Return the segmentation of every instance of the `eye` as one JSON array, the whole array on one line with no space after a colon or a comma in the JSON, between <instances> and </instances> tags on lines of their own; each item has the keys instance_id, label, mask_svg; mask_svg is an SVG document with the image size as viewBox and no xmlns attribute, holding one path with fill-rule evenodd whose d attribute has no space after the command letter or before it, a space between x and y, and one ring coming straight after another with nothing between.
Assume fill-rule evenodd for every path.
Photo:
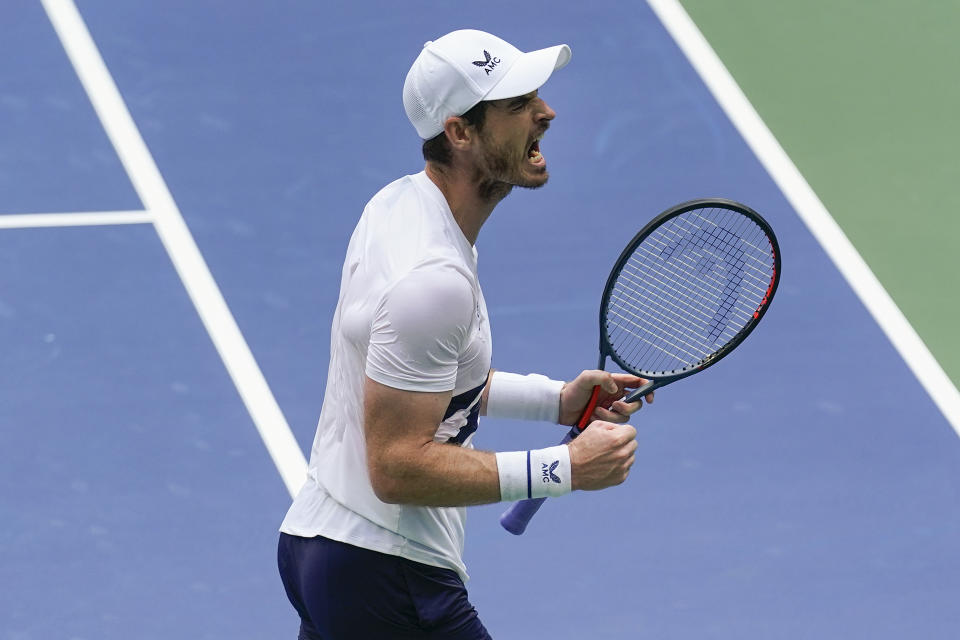
<instances>
[{"instance_id":1,"label":"eye","mask_svg":"<svg viewBox=\"0 0 960 640\"><path fill-rule=\"evenodd\" d=\"M511 104L511 111L517 113L521 112L531 103L531 99L524 99Z\"/></svg>"}]
</instances>

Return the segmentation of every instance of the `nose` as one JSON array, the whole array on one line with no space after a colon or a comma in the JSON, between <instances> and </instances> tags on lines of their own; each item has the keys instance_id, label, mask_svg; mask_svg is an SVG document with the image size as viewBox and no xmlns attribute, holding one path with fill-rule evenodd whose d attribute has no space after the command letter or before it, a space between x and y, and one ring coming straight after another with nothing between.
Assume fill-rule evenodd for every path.
<instances>
[{"instance_id":1,"label":"nose","mask_svg":"<svg viewBox=\"0 0 960 640\"><path fill-rule=\"evenodd\" d=\"M537 121L544 120L548 122L553 120L556 116L555 112L542 98L539 99L540 107L537 111Z\"/></svg>"}]
</instances>

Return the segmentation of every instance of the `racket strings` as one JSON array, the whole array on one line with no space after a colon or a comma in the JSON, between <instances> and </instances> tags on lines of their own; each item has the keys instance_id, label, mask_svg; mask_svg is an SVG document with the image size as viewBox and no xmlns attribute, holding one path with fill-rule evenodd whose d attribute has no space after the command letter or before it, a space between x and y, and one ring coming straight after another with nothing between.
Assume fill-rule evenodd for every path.
<instances>
[{"instance_id":1,"label":"racket strings","mask_svg":"<svg viewBox=\"0 0 960 640\"><path fill-rule=\"evenodd\" d=\"M649 330L647 325L640 325L632 318L648 314L657 318L663 332L672 330L678 344L683 343L696 349L711 339L696 329L711 319L700 310L704 307L699 299L691 297L687 292L670 284L678 284L676 280L653 277L654 284L663 286L675 295L670 298L659 296L657 290L646 286L641 272L637 269L629 269L625 267L620 276L631 289L623 288L615 289L611 294L611 299L619 303L618 307L633 316L616 315L624 322L639 330ZM696 343L685 341L681 336L686 333L700 341ZM702 357L710 354L701 349L697 353Z\"/></svg>"},{"instance_id":2,"label":"racket strings","mask_svg":"<svg viewBox=\"0 0 960 640\"><path fill-rule=\"evenodd\" d=\"M707 226L698 225L696 230L689 225L679 224L675 230L668 225L662 230L664 238L658 243L660 257L669 260L680 256L673 273L682 277L669 278L675 282L682 280L700 285L691 289L695 294L695 303L702 307L715 308L718 304L719 296L730 295L730 286L722 287L715 269L703 266L704 258L716 264L719 257L714 249L724 242L730 243L730 234L717 235L714 224ZM683 331L685 327L674 324L661 324L663 347L669 346L665 353L680 361L691 362L691 355L704 357L714 350L711 342L722 335L726 338L732 337L733 333L716 332L717 328L726 323L723 314L715 312L711 318L714 330L709 337L702 332L694 332L705 345L693 350L682 347L691 345L691 340L684 340L678 332ZM654 318L648 318L644 324L652 324L649 320L664 323L669 315L665 305L660 304L652 309ZM684 317L682 325L691 326L703 325L705 319L704 314ZM699 248L691 258L691 243ZM731 260L728 255L726 262L734 262L734 266L740 266L739 260ZM711 223L700 214L697 221ZM644 343L653 344L654 340L645 338ZM689 307L691 296L686 295L686 302ZM639 271L648 271L643 267ZM736 285L736 279L731 284ZM676 315L675 307L672 311Z\"/></svg>"},{"instance_id":3,"label":"racket strings","mask_svg":"<svg viewBox=\"0 0 960 640\"><path fill-rule=\"evenodd\" d=\"M716 255L718 259L724 260L740 271L740 275L745 278L751 277L759 291L765 291L767 287L772 263L768 260L766 264L758 261L755 255L745 254L737 249L736 254L737 260L731 260L729 249L738 238L742 240L742 234L752 226L760 234L765 237L763 230L748 218L741 217L741 223L736 230L736 235L723 228L724 238L714 234L712 243L705 243L697 245L708 251L711 248L715 248L724 255ZM662 229L663 235L674 239L674 242L679 243L686 239L680 236L676 231L681 230L686 234L692 234L696 232L704 232L703 228L692 228L688 225L683 225L684 220L678 220L677 228L666 227ZM746 263L744 257L753 260L766 268L762 269ZM658 240L655 235L648 239L652 244L657 244ZM745 242L745 244L756 251L755 244ZM712 221L703 220L716 226ZM769 247L765 255L769 256ZM643 243L638 249L644 248ZM703 216L697 215L698 220Z\"/></svg>"},{"instance_id":4,"label":"racket strings","mask_svg":"<svg viewBox=\"0 0 960 640\"><path fill-rule=\"evenodd\" d=\"M700 281L694 283L701 285L691 288L689 280L684 282L673 279L666 275L659 279L654 274L653 279L656 285L664 286L664 277L673 284L672 291L689 302L702 302L704 298L718 299L731 297L732 292L740 287L753 289L752 294L762 296L766 291L768 283L742 271L747 267L742 261L734 262L730 274L737 273L723 281L711 274L704 276L702 266L688 261L681 261L679 264L698 272L695 274L704 277ZM642 273L646 265L632 259L627 266L632 270L624 270L637 278L652 278L649 274ZM718 256L709 251L712 259L719 263L725 262L730 266L731 260L727 257ZM747 313L752 313L753 308L742 305ZM657 258L652 253L646 252L649 258ZM697 301L693 299L693 295L698 295ZM637 251L646 251L641 246ZM742 300L738 295L737 300ZM650 242L655 243L655 239Z\"/></svg>"},{"instance_id":5,"label":"racket strings","mask_svg":"<svg viewBox=\"0 0 960 640\"><path fill-rule=\"evenodd\" d=\"M679 264L687 268L682 275L693 276L680 284L698 295L695 303L702 309L718 308L725 312L722 318L715 313L711 316L711 332L707 340L713 344L723 333L720 329L722 321L739 311L743 313L741 324L748 322L755 307L744 304L745 298L740 295L740 290L752 287L754 295L761 295L766 289L765 285L745 270L747 266L743 258L743 251L731 244L739 237L725 231L723 237L714 234L710 237L704 236L698 232L694 236L701 236L694 252L700 258L696 264L687 259L682 259ZM676 236L672 229L666 228L665 235ZM684 258L691 256L688 252L683 254ZM685 231L693 233L691 229L684 227ZM682 244L683 238L674 241ZM744 229L740 228L736 232L743 233Z\"/></svg>"},{"instance_id":6,"label":"racket strings","mask_svg":"<svg viewBox=\"0 0 960 640\"><path fill-rule=\"evenodd\" d=\"M750 218L730 209L690 210L666 221L636 247L618 273L606 306L606 323L611 346L618 356L635 370L666 373L696 366L715 354L749 324L769 289L774 267L770 241L762 228Z\"/></svg>"},{"instance_id":7,"label":"racket strings","mask_svg":"<svg viewBox=\"0 0 960 640\"><path fill-rule=\"evenodd\" d=\"M658 274L645 273L643 266L635 259L630 259L626 264L621 275L637 292L641 291L655 296L659 292L653 288L645 286L645 280L652 280L653 285L669 291L673 296L655 300L648 295L638 294L642 301L631 295L630 299L635 302L644 302L653 304L660 313L658 320L668 322L673 320L672 325L684 328L705 343L713 343L721 334L715 333L708 336L696 331L696 327L713 318L701 311L709 305L716 305L722 296L730 296L732 286L740 283L739 277L733 278L725 284L708 274L701 280L692 282L701 286L689 288L690 280L684 281L670 276L669 272ZM687 260L681 260L678 264L685 266L697 271L697 275L704 276L701 266ZM642 245L637 250L644 251L650 257L656 257ZM702 356L710 355L702 349L696 353ZM634 306L634 312L643 310ZM666 245L659 243L666 251ZM730 241L729 236L723 241Z\"/></svg>"},{"instance_id":8,"label":"racket strings","mask_svg":"<svg viewBox=\"0 0 960 640\"><path fill-rule=\"evenodd\" d=\"M756 231L756 239L752 243L750 238L740 235L739 241L754 251L746 256L756 264L752 267L760 276L767 277L772 267L772 263L770 251L771 247L769 238L764 230L751 219L742 216L743 223L740 230L751 227ZM703 217L697 209L690 212L693 217L705 224L720 228L715 222ZM724 230L728 238L732 235L728 230ZM716 211L715 208L709 211Z\"/></svg>"},{"instance_id":9,"label":"racket strings","mask_svg":"<svg viewBox=\"0 0 960 640\"><path fill-rule=\"evenodd\" d=\"M739 255L722 257L717 255L715 248L730 240L731 236L724 237L708 227L699 227L695 230L680 224L677 229L682 230L684 235L679 235L675 229L665 227L663 240L670 243L659 242L661 258L670 259L681 256L673 272L688 284L700 285L689 289L695 296L693 308L704 309L712 313L702 313L696 318L688 314L678 331L700 326L702 330L689 335L698 337L701 343L698 349L684 349L678 354L677 346L689 345L690 341L679 338L676 331L670 331L669 327L674 325L661 324L661 352L688 366L703 359L715 350L717 341L722 336L726 342L736 331L725 331L730 324L727 317L736 310L736 305L723 305L721 299L731 297L738 283L736 278L725 283L717 276L726 276L725 269L717 269L716 265L740 267ZM663 323L666 315L664 305L660 305L654 320ZM659 362L653 366L666 368L670 365ZM645 340L646 344L651 345L653 340ZM686 296L688 305L691 296ZM699 358L689 358L694 354Z\"/></svg>"},{"instance_id":10,"label":"racket strings","mask_svg":"<svg viewBox=\"0 0 960 640\"><path fill-rule=\"evenodd\" d=\"M635 322L629 317L611 310L611 314L622 323L618 326L620 330L674 358L679 361L700 361L710 354L701 350L700 344L688 342L679 334L675 333L670 335L670 341L653 342L658 336L646 329L645 325L641 325Z\"/></svg>"},{"instance_id":11,"label":"racket strings","mask_svg":"<svg viewBox=\"0 0 960 640\"><path fill-rule=\"evenodd\" d=\"M673 346L698 359L708 356L712 350L705 350L703 345L714 343L721 335L731 339L735 333L722 332L715 335L706 335L702 330L697 330L714 319L689 306L681 306L669 301L665 304L648 295L636 293L630 294L619 291L610 296L619 304L609 312L616 316L624 325L628 325L636 331L651 333L650 324L640 324L635 318L651 317L660 323L660 334L669 336L673 341ZM631 316L618 313L618 308Z\"/></svg>"},{"instance_id":12,"label":"racket strings","mask_svg":"<svg viewBox=\"0 0 960 640\"><path fill-rule=\"evenodd\" d=\"M632 319L640 314L648 313L659 317L660 321L673 327L678 331L688 330L692 337L698 338L702 341L706 341L708 337L697 331L697 326L709 319L704 316L700 315L686 307L679 306L669 301L665 304L650 295L645 295L648 290L636 281L631 282L635 284L639 284L638 288L629 293L624 290L617 290L611 294L611 299L619 303L617 307L625 312L632 313L633 317L623 316L624 321L640 329L644 327Z\"/></svg>"},{"instance_id":13,"label":"racket strings","mask_svg":"<svg viewBox=\"0 0 960 640\"><path fill-rule=\"evenodd\" d=\"M668 289L683 301L690 303L690 310L703 296L713 296L717 297L725 295L730 287L742 284L746 286L753 286L749 281L745 283L743 278L739 276L730 279L723 287L713 286L708 282L701 282L701 287L696 291L689 289L688 284L673 277L669 274L653 274L644 272L645 265L637 260L631 258L624 267L621 275L639 289L643 289L645 281L651 281L653 285ZM764 289L755 286L755 291L759 292Z\"/></svg>"}]
</instances>

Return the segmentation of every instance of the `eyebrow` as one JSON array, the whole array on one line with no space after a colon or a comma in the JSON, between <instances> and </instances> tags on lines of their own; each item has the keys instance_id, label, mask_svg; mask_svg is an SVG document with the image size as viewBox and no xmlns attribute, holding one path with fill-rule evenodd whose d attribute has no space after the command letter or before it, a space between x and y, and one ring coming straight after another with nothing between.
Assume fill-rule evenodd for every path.
<instances>
[{"instance_id":1,"label":"eyebrow","mask_svg":"<svg viewBox=\"0 0 960 640\"><path fill-rule=\"evenodd\" d=\"M521 106L525 105L537 97L538 93L539 92L535 91L528 94L509 99L509 102L507 102L507 108L512 108Z\"/></svg>"}]
</instances>

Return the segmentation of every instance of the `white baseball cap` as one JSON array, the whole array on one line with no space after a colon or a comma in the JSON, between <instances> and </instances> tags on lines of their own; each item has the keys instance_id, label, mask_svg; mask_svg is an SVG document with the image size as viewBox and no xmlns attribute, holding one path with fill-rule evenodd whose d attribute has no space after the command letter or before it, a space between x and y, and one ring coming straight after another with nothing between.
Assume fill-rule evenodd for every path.
<instances>
[{"instance_id":1,"label":"white baseball cap","mask_svg":"<svg viewBox=\"0 0 960 640\"><path fill-rule=\"evenodd\" d=\"M446 121L449 117L462 115L483 100L495 100L520 96L540 88L554 71L565 66L571 58L571 49L565 44L525 53L494 35L479 30L458 30L426 43L407 74L403 91L403 100L406 114L422 139L430 139L442 132Z\"/></svg>"}]
</instances>

